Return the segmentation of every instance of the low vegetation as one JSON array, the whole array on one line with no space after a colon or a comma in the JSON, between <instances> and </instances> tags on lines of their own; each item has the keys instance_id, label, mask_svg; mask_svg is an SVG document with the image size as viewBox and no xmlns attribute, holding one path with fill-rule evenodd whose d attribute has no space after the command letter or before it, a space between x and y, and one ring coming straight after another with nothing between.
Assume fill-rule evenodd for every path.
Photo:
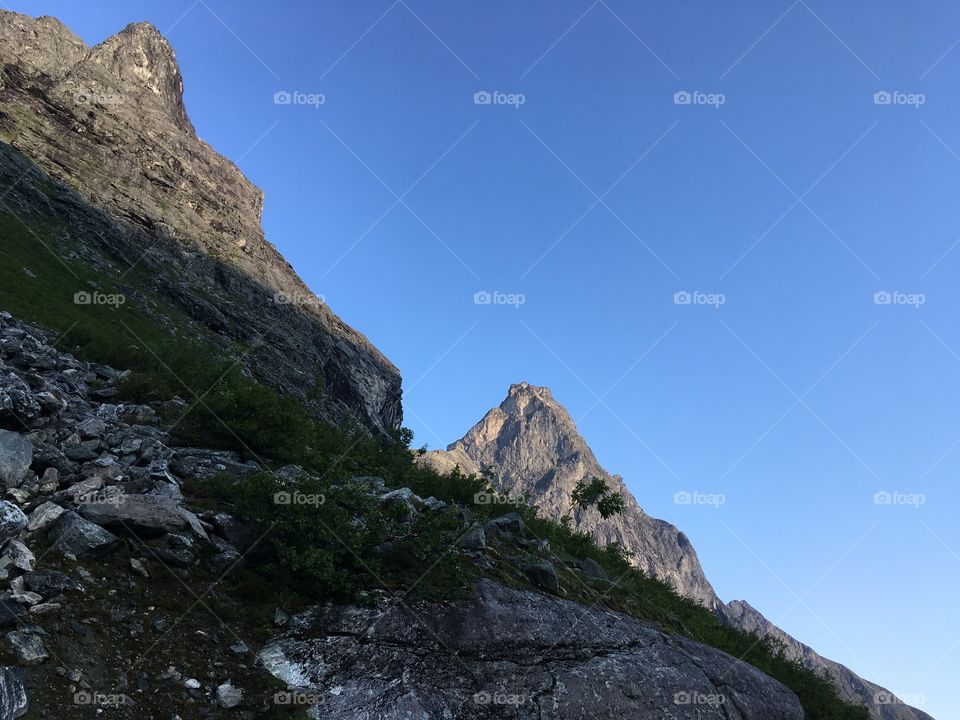
<instances>
[{"instance_id":1,"label":"low vegetation","mask_svg":"<svg viewBox=\"0 0 960 720\"><path fill-rule=\"evenodd\" d=\"M620 547L601 547L569 523L544 519L530 506L477 502L478 494L492 494L488 479L454 472L444 476L416 464L411 432L402 429L391 438L374 437L355 428L339 428L318 423L294 400L282 397L244 375L240 365L208 347L176 338L179 316L170 310L168 327L158 327L153 315L132 302L120 306L76 305L71 299L80 282L107 292L122 291L109 279L77 263L65 265L10 215L0 215L0 230L4 235L0 271L0 285L19 289L4 296L5 309L63 334L57 346L90 360L132 370L124 385L125 397L136 402L163 401L179 394L188 406L171 419L177 439L184 444L233 450L262 464L265 470L240 482L226 477L186 488L202 502L216 504L257 522L266 534L251 567L274 586L315 599L362 602L367 591L378 588L433 599L447 599L466 592L481 570L455 547L463 528L461 508L480 521L511 511L519 512L530 534L547 541L560 558L596 560L614 583L567 579L562 589L571 599L604 603L670 631L716 647L770 674L796 693L811 720L866 720L867 709L840 701L831 683L785 657L775 644L727 626L705 608L676 594L670 587L634 568ZM434 497L449 504L447 512L408 514L403 503L378 503L358 484L345 481L356 476L381 476L390 488L408 488L421 497ZM595 482L584 482L572 501L582 507L595 506L605 517L618 512L616 499ZM291 486L269 470L296 463L314 477ZM297 492L296 501L277 502L278 493Z\"/></svg>"}]
</instances>

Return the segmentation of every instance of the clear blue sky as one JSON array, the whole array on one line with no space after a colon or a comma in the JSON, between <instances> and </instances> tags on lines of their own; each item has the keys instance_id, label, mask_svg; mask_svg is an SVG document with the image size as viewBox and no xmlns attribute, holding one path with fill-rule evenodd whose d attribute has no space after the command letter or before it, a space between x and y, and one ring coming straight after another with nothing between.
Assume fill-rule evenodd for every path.
<instances>
[{"instance_id":1,"label":"clear blue sky","mask_svg":"<svg viewBox=\"0 0 960 720\"><path fill-rule=\"evenodd\" d=\"M960 660L960 524L956 520L960 463L960 245L960 94L960 9L952 2L906 3L753 2L631 3L622 0L452 3L437 0L294 2L6 0L12 10L58 16L92 44L138 20L152 21L174 44L185 76L186 105L200 134L266 191L266 235L343 318L367 335L402 369L407 423L421 442L437 448L457 438L520 379L549 386L571 411L605 467L621 474L647 511L674 522L689 535L722 598L745 598L796 637L922 706L941 720L960 717L953 694ZM482 290L524 294L524 305L474 305L473 294ZM724 494L722 507L675 504L677 490ZM677 291L723 294L722 306L673 304ZM274 104L277 91L323 94L322 106ZM874 504L879 491L924 494L922 506ZM473 103L478 91L524 94L523 105ZM923 294L923 305L874 304L880 291ZM674 103L678 91L723 94L723 105ZM873 102L879 91L904 93L888 105Z\"/></svg>"}]
</instances>

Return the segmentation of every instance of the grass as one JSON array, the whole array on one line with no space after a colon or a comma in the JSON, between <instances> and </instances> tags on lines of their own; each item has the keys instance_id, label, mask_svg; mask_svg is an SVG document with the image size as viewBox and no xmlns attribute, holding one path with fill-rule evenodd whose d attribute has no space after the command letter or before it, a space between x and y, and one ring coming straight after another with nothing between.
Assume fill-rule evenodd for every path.
<instances>
[{"instance_id":1,"label":"grass","mask_svg":"<svg viewBox=\"0 0 960 720\"><path fill-rule=\"evenodd\" d=\"M416 464L409 430L398 431L393 439L375 437L358 429L334 427L316 422L301 405L251 380L217 348L185 340L189 323L183 315L153 298L152 313L132 301L119 306L74 304L73 294L96 286L102 293L124 293L123 284L74 260L58 259L43 243L63 253L52 229L34 225L31 232L9 214L0 213L0 233L5 238L0 254L0 308L63 334L57 347L85 359L132 371L121 389L126 398L138 401L165 400L175 395L197 400L190 388L209 389L175 425L176 440L184 444L233 450L271 465L299 464L318 477L294 488L305 496L323 496L323 502L277 504L275 494L293 490L268 471L238 482L225 477L207 484L190 483L185 490L205 501L225 506L269 529L266 560L254 568L265 584L246 574L246 585L283 589L315 600L356 601L375 586L403 592L413 587L416 596L440 601L467 592L480 570L459 553L447 551L463 527L456 510L463 507L482 520L505 512L504 506L476 504L474 495L489 490L486 479L454 473L443 476ZM554 553L564 558L594 558L612 578L620 578L615 587L576 580L564 571L564 587L570 598L590 603L602 596L609 606L745 660L781 681L798 695L810 720L862 720L868 717L867 709L842 702L826 680L784 656L776 645L722 624L714 614L632 567L618 547L599 547L590 536L539 516L532 507L510 507L521 514L532 535L548 540ZM359 475L382 476L391 488L408 487L422 497L434 496L451 504L451 511L407 516L402 505L383 507L344 480Z\"/></svg>"}]
</instances>

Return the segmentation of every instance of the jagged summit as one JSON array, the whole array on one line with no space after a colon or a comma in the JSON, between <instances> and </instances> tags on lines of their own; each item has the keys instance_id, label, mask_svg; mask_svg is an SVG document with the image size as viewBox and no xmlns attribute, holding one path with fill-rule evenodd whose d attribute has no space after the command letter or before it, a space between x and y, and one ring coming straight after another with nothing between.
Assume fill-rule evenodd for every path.
<instances>
[{"instance_id":1,"label":"jagged summit","mask_svg":"<svg viewBox=\"0 0 960 720\"><path fill-rule=\"evenodd\" d=\"M168 114L177 126L186 133L196 134L183 102L183 81L173 48L156 27L147 22L131 23L120 32L92 48L85 58L71 73L77 81L102 82L106 88L113 84L119 91L124 102L135 102L142 110L152 106Z\"/></svg>"},{"instance_id":2,"label":"jagged summit","mask_svg":"<svg viewBox=\"0 0 960 720\"><path fill-rule=\"evenodd\" d=\"M591 533L602 543L619 543L635 553L634 562L644 571L673 585L680 593L699 601L711 608L719 607L720 602L706 578L693 548L686 536L671 524L646 515L620 477L607 472L599 463L590 447L579 433L569 412L555 400L550 389L523 382L511 385L507 396L499 406L492 409L459 440L451 444L446 451L435 451L424 456L423 461L440 470L449 470L456 466L466 473L485 471L491 476L501 493L518 496L529 494L534 504L554 520L571 513L577 527ZM570 498L577 483L593 476L601 477L624 498L627 508L622 515L604 520L594 509L584 512L572 506Z\"/></svg>"},{"instance_id":3,"label":"jagged summit","mask_svg":"<svg viewBox=\"0 0 960 720\"><path fill-rule=\"evenodd\" d=\"M35 163L40 169L136 232L110 233L109 251L117 260L116 276L126 276L133 262L141 272L151 260L180 279L175 287L164 288L192 318L234 341L249 345L262 341L270 361L261 363L256 375L285 393L315 404L319 416L338 423L354 419L385 434L399 426L402 417L400 372L370 341L340 319L308 288L264 234L261 223L264 195L234 164L198 138L183 103L183 78L172 46L153 25L139 21L91 48L58 20L0 11L0 141ZM2 171L17 175L18 159L5 156Z\"/></svg>"}]
</instances>

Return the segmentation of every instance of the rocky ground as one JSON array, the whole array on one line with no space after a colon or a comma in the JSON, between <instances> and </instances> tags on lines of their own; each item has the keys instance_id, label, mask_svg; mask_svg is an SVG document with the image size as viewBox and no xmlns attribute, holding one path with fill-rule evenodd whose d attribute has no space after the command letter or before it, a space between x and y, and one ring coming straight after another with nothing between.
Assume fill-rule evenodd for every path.
<instances>
[{"instance_id":1,"label":"rocky ground","mask_svg":"<svg viewBox=\"0 0 960 720\"><path fill-rule=\"evenodd\" d=\"M755 669L716 650L670 635L630 617L554 597L579 584L600 594L611 582L594 561L562 561L511 512L481 524L466 511L456 549L487 576L468 599L444 603L417 602L375 591L363 606L285 604L280 594L243 568L259 542L257 529L225 512L199 508L183 494L185 485L225 473L240 478L259 469L227 452L171 446L169 427L186 407L178 398L154 405L129 405L116 400L123 373L57 352L48 333L0 312L0 480L7 490L0 504L0 621L5 635L0 680L0 718L143 718L269 717L392 718L410 717L529 718L629 717L722 718L801 718L803 712L792 692ZM385 485L381 478L360 478L381 504L403 505L409 515L446 511L446 503ZM290 467L275 471L294 485L301 469Z\"/></svg>"}]
</instances>

